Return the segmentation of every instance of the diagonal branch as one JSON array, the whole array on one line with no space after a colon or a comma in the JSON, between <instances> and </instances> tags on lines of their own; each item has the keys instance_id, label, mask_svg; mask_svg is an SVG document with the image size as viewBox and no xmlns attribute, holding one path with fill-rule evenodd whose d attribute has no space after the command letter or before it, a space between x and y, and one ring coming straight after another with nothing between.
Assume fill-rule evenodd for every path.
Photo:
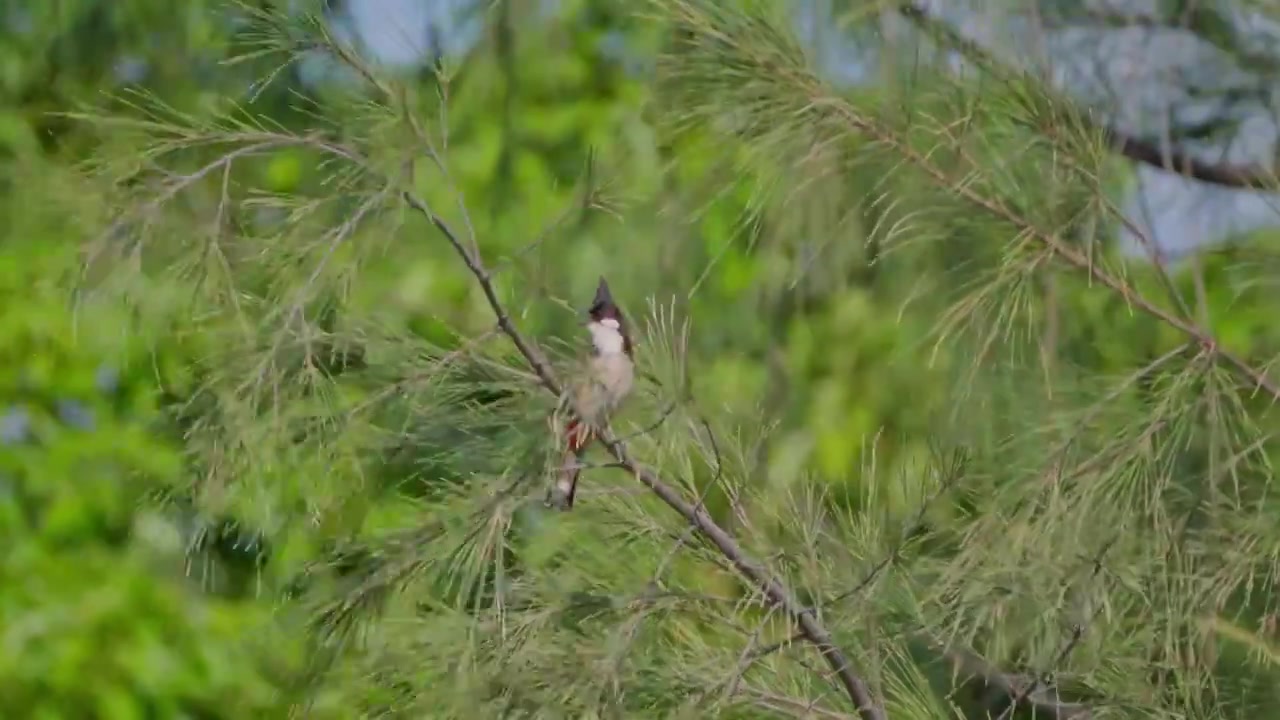
<instances>
[{"instance_id":1,"label":"diagonal branch","mask_svg":"<svg viewBox=\"0 0 1280 720\"><path fill-rule=\"evenodd\" d=\"M948 647L940 643L935 643L964 679L977 679L987 686L1010 698L1019 697L1033 708L1036 717L1052 718L1056 720L1085 720L1094 716L1089 706L1063 701L1053 689L1041 686L1033 680L1019 675L1004 672L974 652L955 646Z\"/></svg>"},{"instance_id":2,"label":"diagonal branch","mask_svg":"<svg viewBox=\"0 0 1280 720\"><path fill-rule=\"evenodd\" d=\"M411 208L423 216L444 235L476 280L494 314L500 331L510 339L518 351L525 359L543 387L556 396L562 395L561 386L555 376L550 364L536 347L526 340L516 327L497 294L489 271L475 255L468 250L444 219L438 215L420 198L407 191L402 191L402 198Z\"/></svg>"},{"instance_id":3,"label":"diagonal branch","mask_svg":"<svg viewBox=\"0 0 1280 720\"><path fill-rule=\"evenodd\" d=\"M950 188L958 197L979 209L1017 228L1024 234L1043 244L1054 256L1120 296L1130 306L1180 332L1224 362L1235 372L1274 399L1280 402L1280 383L1238 355L1220 347L1216 339L1208 330L1157 305L1120 278L1100 266L1085 252L1068 244L1058 235L1035 225L999 199L986 196L969 184L953 177L925 154L909 146L895 133L856 111L838 98L813 98L812 107L828 110L855 130L864 133L897 152L909 163L926 174L929 178L942 187Z\"/></svg>"},{"instance_id":4,"label":"diagonal branch","mask_svg":"<svg viewBox=\"0 0 1280 720\"><path fill-rule=\"evenodd\" d=\"M886 714L875 700L869 687L854 671L846 655L835 643L830 633L818 620L812 610L801 603L794 594L760 563L747 555L734 539L699 505L692 504L655 472L632 457L622 442L602 428L597 428L597 440L612 454L618 466L630 473L670 507L678 512L728 560L739 573L759 589L772 604L788 614L799 627L805 638L812 643L835 673L863 720L887 720ZM558 397L561 393L561 385L539 350L516 328L493 286L489 272L478 257L469 250L444 219L432 211L428 204L407 190L401 194L405 202L440 231L466 265L484 294L502 332L509 338L537 376L541 385Z\"/></svg>"},{"instance_id":5,"label":"diagonal branch","mask_svg":"<svg viewBox=\"0 0 1280 720\"><path fill-rule=\"evenodd\" d=\"M1089 127L1102 136L1110 147L1129 160L1171 172L1209 184L1236 189L1275 190L1277 186L1276 173L1262 167L1203 161L1184 151L1162 148L1159 144L1133 136L1109 125L1093 121ZM898 12L918 27L944 36L946 41L966 56L991 57L991 53L972 40L961 35L922 6L908 2L899 5ZM1081 117L1082 122L1090 122L1087 118Z\"/></svg>"},{"instance_id":6,"label":"diagonal branch","mask_svg":"<svg viewBox=\"0 0 1280 720\"><path fill-rule=\"evenodd\" d=\"M1210 351L1253 385L1256 390L1263 390L1275 400L1280 400L1280 383L1241 357L1220 347L1212 333L1192 321L1168 312L1138 293L1121 279L1104 270L1086 254L1062 241L1058 236L1034 225L998 199L985 196L966 183L958 183L928 157L907 146L897 137L871 119L861 116L839 101L827 102L838 116L854 128L872 136L901 153L903 157L943 186L951 188L960 198L1019 229L1044 245L1057 257L1119 295L1131 306L1181 332L1196 343ZM912 22L929 29L939 30L964 51L986 55L986 51L948 29L922 8L906 2L898 10ZM1124 139L1125 146L1140 147L1140 140ZM1110 137L1124 137L1111 130L1103 130ZM1160 153L1159 149L1152 147L1151 152Z\"/></svg>"}]
</instances>

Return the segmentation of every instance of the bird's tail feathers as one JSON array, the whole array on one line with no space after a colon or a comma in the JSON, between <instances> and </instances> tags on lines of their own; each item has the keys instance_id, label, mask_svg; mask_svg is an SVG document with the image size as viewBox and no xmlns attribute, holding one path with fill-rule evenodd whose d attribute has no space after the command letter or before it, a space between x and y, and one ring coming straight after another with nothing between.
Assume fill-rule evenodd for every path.
<instances>
[{"instance_id":1,"label":"bird's tail feathers","mask_svg":"<svg viewBox=\"0 0 1280 720\"><path fill-rule=\"evenodd\" d=\"M558 472L554 483L548 490L545 503L550 508L563 511L572 510L578 480L581 468L579 455L573 452L566 451L561 467Z\"/></svg>"},{"instance_id":2,"label":"bird's tail feathers","mask_svg":"<svg viewBox=\"0 0 1280 720\"><path fill-rule=\"evenodd\" d=\"M581 471L581 458L592 437L590 427L575 420L569 420L565 429L566 447L561 465L554 483L548 491L545 502L548 507L564 511L570 510L573 505L578 478Z\"/></svg>"}]
</instances>

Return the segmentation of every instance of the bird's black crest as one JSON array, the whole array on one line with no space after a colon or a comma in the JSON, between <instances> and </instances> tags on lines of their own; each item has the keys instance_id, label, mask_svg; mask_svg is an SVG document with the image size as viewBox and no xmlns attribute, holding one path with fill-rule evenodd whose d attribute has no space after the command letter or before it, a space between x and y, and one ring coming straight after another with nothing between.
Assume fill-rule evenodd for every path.
<instances>
[{"instance_id":1,"label":"bird's black crest","mask_svg":"<svg viewBox=\"0 0 1280 720\"><path fill-rule=\"evenodd\" d=\"M589 316L594 320L598 321L605 318L612 318L621 322L621 313L613 298L606 280L601 277L591 306L588 311Z\"/></svg>"}]
</instances>

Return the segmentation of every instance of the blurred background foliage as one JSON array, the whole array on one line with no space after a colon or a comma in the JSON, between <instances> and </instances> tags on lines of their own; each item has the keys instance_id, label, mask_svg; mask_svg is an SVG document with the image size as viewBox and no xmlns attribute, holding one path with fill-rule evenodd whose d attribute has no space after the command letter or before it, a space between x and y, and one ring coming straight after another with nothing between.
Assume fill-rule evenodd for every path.
<instances>
[{"instance_id":1,"label":"blurred background foliage","mask_svg":"<svg viewBox=\"0 0 1280 720\"><path fill-rule=\"evenodd\" d=\"M740 684L727 680L752 646L790 633L715 556L617 469L594 470L573 516L547 515L538 504L548 410L453 251L387 184L401 178L484 255L512 317L563 365L577 351L576 314L604 274L636 323L646 381L626 420L639 428L680 407L634 446L814 603L855 586L903 534L924 540L923 559L874 584L877 601L829 615L890 699L890 717L982 717L995 706L984 693L952 694L950 672L911 633L947 631L1013 672L1033 672L1061 652L1062 584L1114 544L1116 596L1098 600L1117 635L1082 641L1077 700L1112 691L1113 717L1260 717L1275 710L1274 529L1267 533L1273 401L1191 352L1115 393L1121 379L1179 349L1186 335L1076 272L1019 272L1043 260L1024 235L903 160L903 148L926 151L943 169L986 168L971 184L1073 244L1166 312L1179 310L1151 263L1114 251L1132 167L1087 133L1063 143L1036 129L1049 111L1035 88L948 73L917 46L885 42L878 80L839 92L900 132L900 148L811 114L817 86L786 96L787 58L769 56L768 34L705 5L581 0L473 3L455 23L480 29L472 43L437 41L420 62L375 68L396 95L389 101L319 39L352 40L351 7L330 4L64 0L5 4L0 46L0 526L6 546L0 571L0 713L13 718L636 716L804 717L810 696L839 708L818 674L769 656ZM1280 347L1274 232L1260 231L1172 266L1172 287L1222 348L1265 368ZM1201 484L1222 495L1208 505L1257 511L1208 529L1195 548L1142 542L1142 517L1162 527L1193 525ZM1020 515L1063 438L1062 465L1100 463L1111 474L1086 487L1063 482L1058 515ZM817 2L811 12L860 42L888 37L869 5ZM671 32L685 10L763 44L746 54ZM1146 587L1157 554L1162 566L1221 590ZM1203 13L1190 15L1217 46L1241 41ZM321 142L361 147L368 165L342 164ZM943 482L955 450L968 457L960 492ZM1179 636L1209 613L1216 631ZM449 170L430 167L422 132ZM1147 667L1123 664L1158 646ZM1225 557L1246 536L1259 547Z\"/></svg>"}]
</instances>

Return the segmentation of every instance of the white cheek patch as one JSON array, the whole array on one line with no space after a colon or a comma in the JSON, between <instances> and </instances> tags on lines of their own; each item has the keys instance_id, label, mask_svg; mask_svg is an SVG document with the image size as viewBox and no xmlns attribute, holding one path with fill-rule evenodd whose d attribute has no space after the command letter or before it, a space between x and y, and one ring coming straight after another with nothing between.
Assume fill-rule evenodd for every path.
<instances>
[{"instance_id":1,"label":"white cheek patch","mask_svg":"<svg viewBox=\"0 0 1280 720\"><path fill-rule=\"evenodd\" d=\"M609 354L624 352L624 341L615 321L610 325L605 321L601 321L590 326L593 344L600 353Z\"/></svg>"}]
</instances>

